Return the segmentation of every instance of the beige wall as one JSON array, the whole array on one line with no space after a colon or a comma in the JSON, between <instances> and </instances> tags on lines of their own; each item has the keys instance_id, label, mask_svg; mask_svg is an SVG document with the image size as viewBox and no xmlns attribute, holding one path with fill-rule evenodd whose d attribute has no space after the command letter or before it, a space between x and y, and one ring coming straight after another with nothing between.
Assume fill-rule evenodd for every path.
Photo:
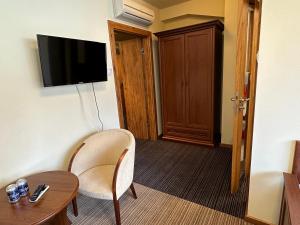
<instances>
[{"instance_id":1,"label":"beige wall","mask_svg":"<svg viewBox=\"0 0 300 225\"><path fill-rule=\"evenodd\" d=\"M300 139L300 105L299 101L300 97L299 85L300 81L300 66L299 62L300 42L300 28L298 24L300 17L299 11L300 3L298 0L289 0L283 1L279 0L267 1L263 1L258 71L255 113L250 184L248 211L249 216L255 217L266 221L273 224L277 224L279 216L283 184L283 180L282 171L291 172L294 150L295 140Z\"/></svg>"},{"instance_id":2,"label":"beige wall","mask_svg":"<svg viewBox=\"0 0 300 225\"><path fill-rule=\"evenodd\" d=\"M152 30L156 32L166 30L173 29L190 25L206 22L217 19L223 20L224 14L224 0L214 0L210 1L202 0L193 0L181 3L165 8L156 10L156 14L159 19L159 23L157 20Z\"/></svg>"},{"instance_id":3,"label":"beige wall","mask_svg":"<svg viewBox=\"0 0 300 225\"><path fill-rule=\"evenodd\" d=\"M217 17L224 17L224 0L189 0L191 1L184 2L176 5L161 9L160 12L160 17L161 21L165 21L177 17L188 15L210 16Z\"/></svg>"},{"instance_id":4,"label":"beige wall","mask_svg":"<svg viewBox=\"0 0 300 225\"><path fill-rule=\"evenodd\" d=\"M155 32L159 30L161 30L162 25L160 17L159 10L157 7L155 7L152 5L142 0L134 0L139 3L140 3L145 6L153 10L155 14L155 19L152 25L151 25L147 28L144 27L143 29L147 29L151 31L151 32Z\"/></svg>"}]
</instances>

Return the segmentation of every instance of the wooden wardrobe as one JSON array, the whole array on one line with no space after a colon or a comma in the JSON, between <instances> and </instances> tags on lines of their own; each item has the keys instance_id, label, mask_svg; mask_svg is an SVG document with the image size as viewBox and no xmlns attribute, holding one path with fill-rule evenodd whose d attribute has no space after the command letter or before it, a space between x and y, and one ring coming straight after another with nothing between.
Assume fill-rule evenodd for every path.
<instances>
[{"instance_id":1,"label":"wooden wardrobe","mask_svg":"<svg viewBox=\"0 0 300 225\"><path fill-rule=\"evenodd\" d=\"M158 38L159 44L159 51L161 86L162 111L163 123L163 139L180 141L192 143L212 146L220 142L221 95L222 69L223 37L222 33L224 28L223 23L218 20L181 28L155 33Z\"/></svg>"}]
</instances>

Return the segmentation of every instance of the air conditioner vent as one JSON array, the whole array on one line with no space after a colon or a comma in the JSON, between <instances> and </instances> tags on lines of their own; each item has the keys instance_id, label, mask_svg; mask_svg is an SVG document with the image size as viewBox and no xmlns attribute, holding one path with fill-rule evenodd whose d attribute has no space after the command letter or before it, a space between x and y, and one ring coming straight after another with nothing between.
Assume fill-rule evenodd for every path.
<instances>
[{"instance_id":1,"label":"air conditioner vent","mask_svg":"<svg viewBox=\"0 0 300 225\"><path fill-rule=\"evenodd\" d=\"M115 17L121 19L129 20L131 22L138 23L136 24L147 26L151 25L153 23L155 15L153 10L132 0L113 0Z\"/></svg>"}]
</instances>

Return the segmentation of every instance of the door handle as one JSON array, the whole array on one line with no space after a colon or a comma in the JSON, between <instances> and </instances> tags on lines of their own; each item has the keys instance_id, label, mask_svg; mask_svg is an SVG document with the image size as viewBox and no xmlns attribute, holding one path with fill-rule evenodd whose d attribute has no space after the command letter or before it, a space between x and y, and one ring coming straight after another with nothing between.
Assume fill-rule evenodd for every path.
<instances>
[{"instance_id":1,"label":"door handle","mask_svg":"<svg viewBox=\"0 0 300 225\"><path fill-rule=\"evenodd\" d=\"M237 97L233 97L232 96L231 101L247 102L250 101L250 98L246 98L235 96Z\"/></svg>"},{"instance_id":2,"label":"door handle","mask_svg":"<svg viewBox=\"0 0 300 225\"><path fill-rule=\"evenodd\" d=\"M247 98L235 96L236 97L232 97L231 100L231 101L236 102L236 106L237 105L239 110L243 110L245 109L245 105L244 104L249 101L250 101L250 98Z\"/></svg>"},{"instance_id":3,"label":"door handle","mask_svg":"<svg viewBox=\"0 0 300 225\"><path fill-rule=\"evenodd\" d=\"M238 96L234 97L233 98L232 96L231 101L237 101L238 100Z\"/></svg>"},{"instance_id":4,"label":"door handle","mask_svg":"<svg viewBox=\"0 0 300 225\"><path fill-rule=\"evenodd\" d=\"M245 98L241 97L240 99L239 97L239 101L242 102L246 102L250 101L250 98Z\"/></svg>"}]
</instances>

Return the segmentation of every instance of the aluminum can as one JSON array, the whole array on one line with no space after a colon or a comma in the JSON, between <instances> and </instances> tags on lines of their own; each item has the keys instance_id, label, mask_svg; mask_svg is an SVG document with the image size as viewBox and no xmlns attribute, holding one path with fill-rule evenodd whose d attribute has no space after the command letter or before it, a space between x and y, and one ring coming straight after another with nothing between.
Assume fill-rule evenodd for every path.
<instances>
[{"instance_id":1,"label":"aluminum can","mask_svg":"<svg viewBox=\"0 0 300 225\"><path fill-rule=\"evenodd\" d=\"M19 179L16 183L16 184L18 188L19 193L21 197L27 196L29 192L29 187L26 179Z\"/></svg>"},{"instance_id":2,"label":"aluminum can","mask_svg":"<svg viewBox=\"0 0 300 225\"><path fill-rule=\"evenodd\" d=\"M6 187L6 191L8 198L8 199L10 203L14 203L18 202L20 198L20 194L18 190L18 188L16 184L10 184L10 185Z\"/></svg>"}]
</instances>

